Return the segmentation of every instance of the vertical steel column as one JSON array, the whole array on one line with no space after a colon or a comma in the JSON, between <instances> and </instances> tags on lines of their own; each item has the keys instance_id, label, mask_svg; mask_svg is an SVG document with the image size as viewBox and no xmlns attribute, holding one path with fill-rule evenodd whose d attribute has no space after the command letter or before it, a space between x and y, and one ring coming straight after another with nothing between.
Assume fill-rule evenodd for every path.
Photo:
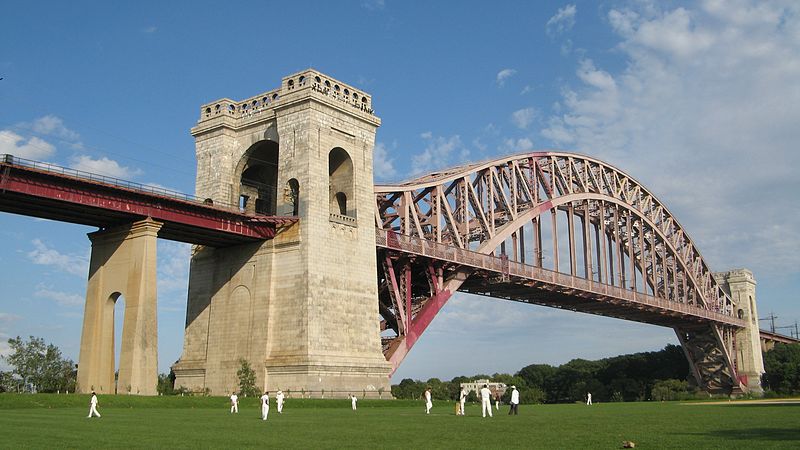
<instances>
[{"instance_id":1,"label":"vertical steel column","mask_svg":"<svg viewBox=\"0 0 800 450\"><path fill-rule=\"evenodd\" d=\"M576 276L576 259L575 242L574 219L574 209L572 203L570 202L567 209L567 215L569 231L568 235L569 239L570 268L570 276Z\"/></svg>"},{"instance_id":2,"label":"vertical steel column","mask_svg":"<svg viewBox=\"0 0 800 450\"><path fill-rule=\"evenodd\" d=\"M554 254L553 256L554 266L553 270L556 272L559 272L559 261L558 242L557 219L557 208L555 207L551 209L552 229L553 250Z\"/></svg>"}]
</instances>

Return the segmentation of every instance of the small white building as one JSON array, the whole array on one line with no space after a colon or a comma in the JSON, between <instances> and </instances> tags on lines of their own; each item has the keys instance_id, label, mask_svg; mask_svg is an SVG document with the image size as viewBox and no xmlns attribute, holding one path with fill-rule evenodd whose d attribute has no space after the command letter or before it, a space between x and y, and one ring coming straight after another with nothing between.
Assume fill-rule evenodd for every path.
<instances>
[{"instance_id":1,"label":"small white building","mask_svg":"<svg viewBox=\"0 0 800 450\"><path fill-rule=\"evenodd\" d=\"M477 395L482 387L486 384L493 395L497 393L502 397L507 389L507 385L503 383L496 382L492 382L487 379L481 379L466 383L461 383L460 386L463 389L468 393L473 390Z\"/></svg>"}]
</instances>

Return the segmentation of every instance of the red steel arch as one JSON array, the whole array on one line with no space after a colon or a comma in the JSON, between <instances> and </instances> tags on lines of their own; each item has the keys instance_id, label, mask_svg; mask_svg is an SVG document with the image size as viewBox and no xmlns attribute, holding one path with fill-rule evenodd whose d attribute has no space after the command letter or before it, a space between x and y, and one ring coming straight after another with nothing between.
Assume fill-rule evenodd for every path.
<instances>
[{"instance_id":1,"label":"red steel arch","mask_svg":"<svg viewBox=\"0 0 800 450\"><path fill-rule=\"evenodd\" d=\"M384 319L384 352L395 369L448 298L456 290L672 327L676 331L699 384L711 392L728 392L741 388L736 373L734 332L745 324L735 316L732 299L722 290L688 234L664 205L635 179L605 162L579 154L547 151L523 154L454 168L395 185L375 186L378 258L380 311Z\"/></svg>"}]
</instances>

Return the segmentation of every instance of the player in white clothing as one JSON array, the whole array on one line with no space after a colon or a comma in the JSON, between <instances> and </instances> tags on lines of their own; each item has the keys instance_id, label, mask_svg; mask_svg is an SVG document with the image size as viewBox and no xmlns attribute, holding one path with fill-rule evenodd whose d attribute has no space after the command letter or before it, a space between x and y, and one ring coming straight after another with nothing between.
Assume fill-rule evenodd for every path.
<instances>
[{"instance_id":1,"label":"player in white clothing","mask_svg":"<svg viewBox=\"0 0 800 450\"><path fill-rule=\"evenodd\" d=\"M269 411L269 395L268 391L265 391L263 395L260 398L261 402L262 420L267 420Z\"/></svg>"},{"instance_id":2,"label":"player in white clothing","mask_svg":"<svg viewBox=\"0 0 800 450\"><path fill-rule=\"evenodd\" d=\"M351 394L350 394L349 398L350 396L352 406L352 410L355 411L357 410L357 397Z\"/></svg>"},{"instance_id":3,"label":"player in white clothing","mask_svg":"<svg viewBox=\"0 0 800 450\"><path fill-rule=\"evenodd\" d=\"M482 402L482 416L486 417L487 410L490 417L493 417L492 412L492 407L491 403L492 395L486 383L483 388L480 389L480 393Z\"/></svg>"},{"instance_id":4,"label":"player in white clothing","mask_svg":"<svg viewBox=\"0 0 800 450\"><path fill-rule=\"evenodd\" d=\"M90 418L94 415L96 415L99 419L101 416L97 410L98 402L97 396L95 392L93 390L92 392L90 402L90 409L89 414L86 418Z\"/></svg>"},{"instance_id":5,"label":"player in white clothing","mask_svg":"<svg viewBox=\"0 0 800 450\"><path fill-rule=\"evenodd\" d=\"M238 413L238 397L235 392L233 392L230 397L231 404L230 413Z\"/></svg>"},{"instance_id":6,"label":"player in white clothing","mask_svg":"<svg viewBox=\"0 0 800 450\"><path fill-rule=\"evenodd\" d=\"M285 398L283 392L279 389L276 394L276 399L277 413L282 414L284 399Z\"/></svg>"},{"instance_id":7,"label":"player in white clothing","mask_svg":"<svg viewBox=\"0 0 800 450\"><path fill-rule=\"evenodd\" d=\"M425 393L424 391L424 396L426 404L426 414L429 414L432 407L432 403L431 396L430 388L426 388Z\"/></svg>"},{"instance_id":8,"label":"player in white clothing","mask_svg":"<svg viewBox=\"0 0 800 450\"><path fill-rule=\"evenodd\" d=\"M518 416L519 393L515 386L512 385L511 388L512 389L510 401L510 406L509 415L513 414Z\"/></svg>"},{"instance_id":9,"label":"player in white clothing","mask_svg":"<svg viewBox=\"0 0 800 450\"><path fill-rule=\"evenodd\" d=\"M460 415L464 416L465 414L465 402L468 394L463 387L460 392Z\"/></svg>"}]
</instances>

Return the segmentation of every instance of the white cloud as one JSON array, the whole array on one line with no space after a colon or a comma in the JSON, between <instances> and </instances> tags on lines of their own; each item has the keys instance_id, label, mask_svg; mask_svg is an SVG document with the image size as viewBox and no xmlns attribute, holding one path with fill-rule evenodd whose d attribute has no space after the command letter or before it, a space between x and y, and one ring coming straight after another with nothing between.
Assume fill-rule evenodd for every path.
<instances>
[{"instance_id":1,"label":"white cloud","mask_svg":"<svg viewBox=\"0 0 800 450\"><path fill-rule=\"evenodd\" d=\"M451 166L462 161L469 155L469 151L462 143L459 135L454 135L449 137L437 137L431 136L427 138L428 144L424 151L418 154L412 155L411 162L411 175L416 175Z\"/></svg>"},{"instance_id":2,"label":"white cloud","mask_svg":"<svg viewBox=\"0 0 800 450\"><path fill-rule=\"evenodd\" d=\"M0 154L10 154L20 158L36 160L43 160L49 158L55 154L55 147L49 143L37 137L26 138L9 130L4 130L0 132Z\"/></svg>"},{"instance_id":3,"label":"white cloud","mask_svg":"<svg viewBox=\"0 0 800 450\"><path fill-rule=\"evenodd\" d=\"M501 150L506 154L517 153L525 152L533 150L533 141L528 138L521 138L517 139L509 138L504 140L501 146Z\"/></svg>"},{"instance_id":4,"label":"white cloud","mask_svg":"<svg viewBox=\"0 0 800 450\"><path fill-rule=\"evenodd\" d=\"M521 129L527 129L531 125L538 115L536 110L530 107L514 111L511 115L511 120L514 125Z\"/></svg>"},{"instance_id":5,"label":"white cloud","mask_svg":"<svg viewBox=\"0 0 800 450\"><path fill-rule=\"evenodd\" d=\"M569 31L574 26L577 9L575 5L571 4L559 9L555 15L550 18L546 24L546 32L553 37Z\"/></svg>"},{"instance_id":6,"label":"white cloud","mask_svg":"<svg viewBox=\"0 0 800 450\"><path fill-rule=\"evenodd\" d=\"M157 268L158 290L159 296L176 293L185 294L188 286L189 265L191 256L191 245L177 242L159 240L157 249L158 255Z\"/></svg>"},{"instance_id":7,"label":"white cloud","mask_svg":"<svg viewBox=\"0 0 800 450\"><path fill-rule=\"evenodd\" d=\"M27 257L35 264L53 266L59 270L70 274L85 277L88 275L88 260L85 256L69 255L65 255L60 253L56 250L49 248L40 239L35 239L32 243L35 249L27 253Z\"/></svg>"},{"instance_id":8,"label":"white cloud","mask_svg":"<svg viewBox=\"0 0 800 450\"><path fill-rule=\"evenodd\" d=\"M83 306L85 302L84 297L76 294L71 294L53 290L46 286L39 284L34 293L35 297L53 301L62 306L70 307Z\"/></svg>"},{"instance_id":9,"label":"white cloud","mask_svg":"<svg viewBox=\"0 0 800 450\"><path fill-rule=\"evenodd\" d=\"M379 11L385 9L385 0L362 0L361 5L364 9L371 11Z\"/></svg>"},{"instance_id":10,"label":"white cloud","mask_svg":"<svg viewBox=\"0 0 800 450\"><path fill-rule=\"evenodd\" d=\"M504 86L505 82L511 77L516 74L517 70L508 68L502 70L497 73L496 78L496 82L500 87Z\"/></svg>"},{"instance_id":11,"label":"white cloud","mask_svg":"<svg viewBox=\"0 0 800 450\"><path fill-rule=\"evenodd\" d=\"M430 139L434 136L433 135L431 131L427 131L420 134L420 137L424 139Z\"/></svg>"},{"instance_id":12,"label":"white cloud","mask_svg":"<svg viewBox=\"0 0 800 450\"><path fill-rule=\"evenodd\" d=\"M21 317L15 314L9 313L0 312L0 323L6 322L5 323L16 321L21 319Z\"/></svg>"},{"instance_id":13,"label":"white cloud","mask_svg":"<svg viewBox=\"0 0 800 450\"><path fill-rule=\"evenodd\" d=\"M102 157L98 159L94 159L87 155L77 155L71 158L70 167L74 169L125 180L129 180L143 173L138 169L132 169L128 167L122 166L117 162L106 157Z\"/></svg>"},{"instance_id":14,"label":"white cloud","mask_svg":"<svg viewBox=\"0 0 800 450\"><path fill-rule=\"evenodd\" d=\"M657 4L638 4L638 9L611 10L608 15L610 25L620 38L618 49L627 62L623 70L605 71L587 57L582 58L576 71L580 84L564 88L559 105L561 112L550 117L542 135L558 145L571 145L575 150L607 160L639 179L667 205L692 237L714 271L743 266L760 273L780 274L797 273L800 262L800 240L789 224L800 222L800 209L795 198L800 186L795 170L800 166L800 154L795 147L800 140L800 40L800 3L741 1L729 2L706 1L697 7L660 11Z\"/></svg>"},{"instance_id":15,"label":"white cloud","mask_svg":"<svg viewBox=\"0 0 800 450\"><path fill-rule=\"evenodd\" d=\"M37 133L57 137L57 138L73 142L78 142L80 139L80 135L76 132L67 128L63 123L63 120L58 117L51 115L47 115L33 121L30 125L31 130Z\"/></svg>"},{"instance_id":16,"label":"white cloud","mask_svg":"<svg viewBox=\"0 0 800 450\"><path fill-rule=\"evenodd\" d=\"M385 145L381 142L377 142L374 148L373 161L374 178L377 180L386 180L396 175L396 170L394 166L394 159L390 157Z\"/></svg>"},{"instance_id":17,"label":"white cloud","mask_svg":"<svg viewBox=\"0 0 800 450\"><path fill-rule=\"evenodd\" d=\"M155 26L153 25L143 28L142 31L143 33L150 34L156 33L158 30L159 29Z\"/></svg>"}]
</instances>

